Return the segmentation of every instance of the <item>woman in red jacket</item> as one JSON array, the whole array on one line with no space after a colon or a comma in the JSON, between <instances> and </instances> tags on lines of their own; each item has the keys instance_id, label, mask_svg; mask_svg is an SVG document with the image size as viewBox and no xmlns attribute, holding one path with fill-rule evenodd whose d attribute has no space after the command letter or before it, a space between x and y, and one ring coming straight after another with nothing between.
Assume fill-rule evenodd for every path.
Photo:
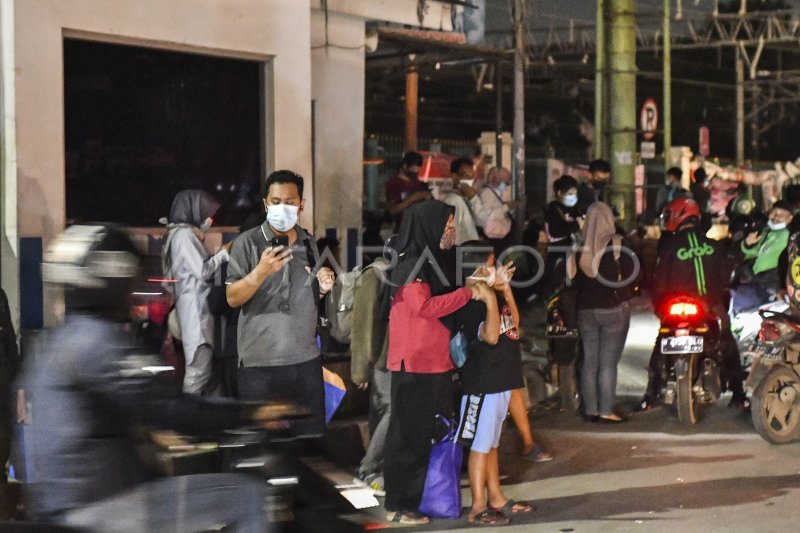
<instances>
[{"instance_id":1,"label":"woman in red jacket","mask_svg":"<svg viewBox=\"0 0 800 533\"><path fill-rule=\"evenodd\" d=\"M400 260L391 275L393 293L389 321L389 346L387 366L392 373L391 398L392 409L386 443L384 472L385 477L387 520L409 524L424 524L430 520L417 512L424 486L437 413L449 415L453 409L452 373L454 368L449 352L450 329L440 320L463 306L471 299L481 299L493 296L487 286L455 288L454 260L445 253L455 244L454 208L436 200L429 200L414 205L405 212L396 245Z\"/></svg>"}]
</instances>

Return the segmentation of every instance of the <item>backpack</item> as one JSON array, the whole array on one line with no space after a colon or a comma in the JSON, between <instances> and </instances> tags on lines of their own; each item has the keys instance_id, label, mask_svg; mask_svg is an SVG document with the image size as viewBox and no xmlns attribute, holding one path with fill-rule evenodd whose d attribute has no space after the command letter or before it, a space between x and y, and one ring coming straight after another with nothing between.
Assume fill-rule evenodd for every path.
<instances>
[{"instance_id":1,"label":"backpack","mask_svg":"<svg viewBox=\"0 0 800 533\"><path fill-rule=\"evenodd\" d=\"M357 267L348 272L344 272L337 276L333 287L325 300L325 311L328 322L330 335L338 342L346 344L351 343L352 325L352 315L355 289L359 282L360 277L365 271L374 265L370 264L361 268Z\"/></svg>"},{"instance_id":2,"label":"backpack","mask_svg":"<svg viewBox=\"0 0 800 533\"><path fill-rule=\"evenodd\" d=\"M353 303L355 299L355 291L361 284L361 275L369 269L373 268L385 273L389 268L389 262L379 258L365 266L355 268L349 272L343 272L337 276L332 288L325 301L325 313L328 318L329 334L336 340L345 344L350 344L353 331ZM379 297L382 292L378 291Z\"/></svg>"},{"instance_id":3,"label":"backpack","mask_svg":"<svg viewBox=\"0 0 800 533\"><path fill-rule=\"evenodd\" d=\"M510 231L512 226L512 219L508 213L497 208L492 210L483 229L486 236L491 239L501 239L506 237ZM495 190L490 187L487 187L501 203L501 207L505 203Z\"/></svg>"}]
</instances>

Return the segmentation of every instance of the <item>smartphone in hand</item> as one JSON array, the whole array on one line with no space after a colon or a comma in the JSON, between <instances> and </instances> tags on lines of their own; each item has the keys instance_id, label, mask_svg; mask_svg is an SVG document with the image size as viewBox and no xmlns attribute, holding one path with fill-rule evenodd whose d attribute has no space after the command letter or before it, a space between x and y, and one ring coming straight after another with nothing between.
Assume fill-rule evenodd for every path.
<instances>
[{"instance_id":1,"label":"smartphone in hand","mask_svg":"<svg viewBox=\"0 0 800 533\"><path fill-rule=\"evenodd\" d=\"M289 240L288 236L276 236L271 239L271 246L275 247L279 246L283 246L284 248L288 248L289 246Z\"/></svg>"}]
</instances>

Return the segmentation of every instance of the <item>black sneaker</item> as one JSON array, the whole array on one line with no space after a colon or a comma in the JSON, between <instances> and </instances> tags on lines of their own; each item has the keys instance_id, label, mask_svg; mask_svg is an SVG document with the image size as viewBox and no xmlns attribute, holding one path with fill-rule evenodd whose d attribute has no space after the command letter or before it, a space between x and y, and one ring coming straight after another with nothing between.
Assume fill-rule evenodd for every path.
<instances>
[{"instance_id":1,"label":"black sneaker","mask_svg":"<svg viewBox=\"0 0 800 533\"><path fill-rule=\"evenodd\" d=\"M649 412L661 406L651 398L646 396L642 400L641 402L636 405L635 410L637 412Z\"/></svg>"},{"instance_id":2,"label":"black sneaker","mask_svg":"<svg viewBox=\"0 0 800 533\"><path fill-rule=\"evenodd\" d=\"M727 407L735 407L741 413L746 413L750 408L750 402L744 393L734 394Z\"/></svg>"}]
</instances>

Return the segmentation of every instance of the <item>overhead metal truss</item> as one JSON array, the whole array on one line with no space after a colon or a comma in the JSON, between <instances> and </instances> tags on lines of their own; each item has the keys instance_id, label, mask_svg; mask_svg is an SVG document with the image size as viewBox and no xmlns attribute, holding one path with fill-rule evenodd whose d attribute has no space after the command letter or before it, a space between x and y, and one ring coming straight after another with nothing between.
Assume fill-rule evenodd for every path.
<instances>
[{"instance_id":1,"label":"overhead metal truss","mask_svg":"<svg viewBox=\"0 0 800 533\"><path fill-rule=\"evenodd\" d=\"M756 46L755 56L747 56L747 62L757 63L757 57L764 46L780 44L798 44L800 40L800 9L742 13L704 13L684 15L672 23L672 49L689 49L734 46L744 48ZM577 24L571 21L568 25L528 30L528 53L532 59L542 61L559 56L570 56L594 53L596 44L594 26L590 24ZM637 47L639 51L658 51L663 47L661 26L653 19L651 24L637 18Z\"/></svg>"},{"instance_id":2,"label":"overhead metal truss","mask_svg":"<svg viewBox=\"0 0 800 533\"><path fill-rule=\"evenodd\" d=\"M741 82L749 94L749 112L738 111L749 125L753 156L758 157L758 137L787 118L787 107L795 113L800 103L800 71L779 70L772 72L759 70L759 62L766 48L800 53L800 9L746 12L744 1L738 13L718 13L718 2L714 2L714 9L706 12L698 11L682 12L672 20L670 42L672 50L712 49L735 48L749 80ZM583 64L590 65L588 58L595 55L596 40L594 24L578 24L571 21L565 26L554 26L530 30L527 41L529 58L540 65L573 64L577 57ZM661 14L652 11L636 18L637 51L660 53L663 48L663 30L660 22ZM696 83L720 85L699 79ZM743 133L737 132L740 144Z\"/></svg>"}]
</instances>

